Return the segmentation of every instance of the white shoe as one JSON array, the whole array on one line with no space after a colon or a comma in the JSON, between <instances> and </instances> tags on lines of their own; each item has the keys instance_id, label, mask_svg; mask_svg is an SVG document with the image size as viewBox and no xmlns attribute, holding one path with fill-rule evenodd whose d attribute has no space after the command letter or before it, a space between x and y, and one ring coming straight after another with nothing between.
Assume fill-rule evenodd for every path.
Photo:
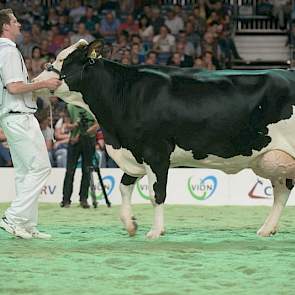
<instances>
[{"instance_id":1,"label":"white shoe","mask_svg":"<svg viewBox=\"0 0 295 295\"><path fill-rule=\"evenodd\" d=\"M37 228L33 228L33 229L27 231L31 234L33 238L42 239L51 239L52 237L51 235L43 232L40 232Z\"/></svg>"},{"instance_id":2,"label":"white shoe","mask_svg":"<svg viewBox=\"0 0 295 295\"><path fill-rule=\"evenodd\" d=\"M32 234L26 231L25 228L9 223L6 217L3 217L0 221L0 228L17 237L19 237L25 239L32 239Z\"/></svg>"}]
</instances>

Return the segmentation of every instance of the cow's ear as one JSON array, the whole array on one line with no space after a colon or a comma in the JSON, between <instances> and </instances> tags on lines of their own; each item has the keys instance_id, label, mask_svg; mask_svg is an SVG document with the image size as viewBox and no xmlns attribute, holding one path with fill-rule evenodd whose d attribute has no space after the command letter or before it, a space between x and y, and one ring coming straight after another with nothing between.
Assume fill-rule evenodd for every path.
<instances>
[{"instance_id":1,"label":"cow's ear","mask_svg":"<svg viewBox=\"0 0 295 295\"><path fill-rule=\"evenodd\" d=\"M104 45L104 41L102 39L98 39L93 41L88 45L87 52L87 57L95 59L101 57L103 51Z\"/></svg>"}]
</instances>

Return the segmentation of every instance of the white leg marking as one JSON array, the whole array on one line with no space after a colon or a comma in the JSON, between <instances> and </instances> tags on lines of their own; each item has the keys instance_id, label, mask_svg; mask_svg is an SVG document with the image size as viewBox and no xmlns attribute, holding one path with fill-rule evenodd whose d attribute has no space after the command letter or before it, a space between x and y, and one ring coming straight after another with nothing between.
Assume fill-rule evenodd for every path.
<instances>
[{"instance_id":1,"label":"white leg marking","mask_svg":"<svg viewBox=\"0 0 295 295\"><path fill-rule=\"evenodd\" d=\"M285 178L284 181L280 180L278 180L273 183L274 185L274 201L273 206L265 222L261 228L259 229L257 233L259 236L266 237L270 236L276 233L278 224L280 217L289 197L290 193L285 184Z\"/></svg>"},{"instance_id":2,"label":"white leg marking","mask_svg":"<svg viewBox=\"0 0 295 295\"><path fill-rule=\"evenodd\" d=\"M148 178L149 188L149 190L154 211L154 216L153 225L151 229L146 235L146 237L150 239L154 239L158 238L162 235L163 235L165 231L164 228L164 204L156 204L155 199L155 193L153 187L154 183L157 181L156 176L148 165L146 165L146 170Z\"/></svg>"},{"instance_id":3,"label":"white leg marking","mask_svg":"<svg viewBox=\"0 0 295 295\"><path fill-rule=\"evenodd\" d=\"M124 225L130 236L134 236L136 234L137 226L137 225L134 218L132 213L131 202L132 193L134 188L134 184L128 185L128 186L121 183L120 184L120 190L122 198L122 202L120 212L120 218Z\"/></svg>"}]
</instances>

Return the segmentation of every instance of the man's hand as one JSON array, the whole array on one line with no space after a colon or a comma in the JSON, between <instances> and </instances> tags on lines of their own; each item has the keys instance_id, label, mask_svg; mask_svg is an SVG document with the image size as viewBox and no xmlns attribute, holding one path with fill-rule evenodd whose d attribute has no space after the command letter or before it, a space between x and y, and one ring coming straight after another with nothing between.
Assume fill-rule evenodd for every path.
<instances>
[{"instance_id":1,"label":"man's hand","mask_svg":"<svg viewBox=\"0 0 295 295\"><path fill-rule=\"evenodd\" d=\"M61 81L57 78L51 78L49 79L44 81L44 85L50 90L53 91L57 89L62 83L62 81Z\"/></svg>"}]
</instances>

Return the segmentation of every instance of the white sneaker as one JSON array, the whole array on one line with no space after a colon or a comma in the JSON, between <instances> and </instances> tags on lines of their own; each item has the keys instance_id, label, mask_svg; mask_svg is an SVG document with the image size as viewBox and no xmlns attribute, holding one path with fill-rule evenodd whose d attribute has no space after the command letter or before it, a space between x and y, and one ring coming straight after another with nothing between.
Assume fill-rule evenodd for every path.
<instances>
[{"instance_id":1,"label":"white sneaker","mask_svg":"<svg viewBox=\"0 0 295 295\"><path fill-rule=\"evenodd\" d=\"M51 239L52 237L51 235L43 232L40 232L37 228L33 228L33 229L27 231L31 234L33 238L42 239Z\"/></svg>"},{"instance_id":2,"label":"white sneaker","mask_svg":"<svg viewBox=\"0 0 295 295\"><path fill-rule=\"evenodd\" d=\"M0 228L17 237L19 237L25 239L32 239L32 234L26 231L25 228L9 223L6 217L3 217L0 221Z\"/></svg>"}]
</instances>

